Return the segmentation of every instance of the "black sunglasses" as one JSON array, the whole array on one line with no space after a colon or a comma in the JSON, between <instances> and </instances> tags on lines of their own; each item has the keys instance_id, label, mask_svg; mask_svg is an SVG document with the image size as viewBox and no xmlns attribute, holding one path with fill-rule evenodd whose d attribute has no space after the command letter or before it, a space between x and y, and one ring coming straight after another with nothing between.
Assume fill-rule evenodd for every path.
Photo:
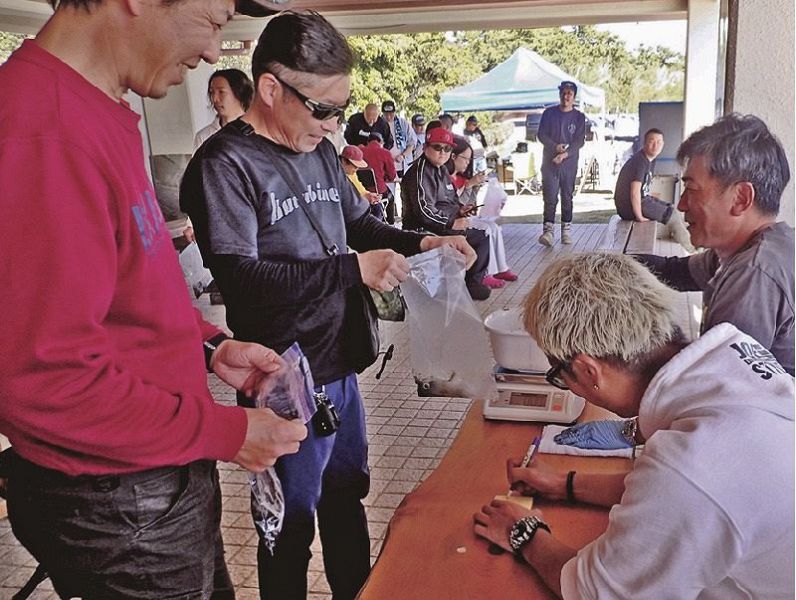
<instances>
[{"instance_id":1,"label":"black sunglasses","mask_svg":"<svg viewBox=\"0 0 796 600\"><path fill-rule=\"evenodd\" d=\"M452 151L452 147L448 145L438 144L430 144L429 146L434 150L438 152L446 153L450 153Z\"/></svg>"},{"instance_id":2,"label":"black sunglasses","mask_svg":"<svg viewBox=\"0 0 796 600\"><path fill-rule=\"evenodd\" d=\"M350 97L343 106L332 105L314 101L280 78L276 74L271 73L278 82L293 93L311 112L313 118L322 121L342 116L350 103Z\"/></svg>"},{"instance_id":3,"label":"black sunglasses","mask_svg":"<svg viewBox=\"0 0 796 600\"><path fill-rule=\"evenodd\" d=\"M569 368L569 364L566 362L559 362L552 359L548 358L552 365L555 361L555 363L545 374L545 380L553 386L563 390L569 390L568 386L562 378L561 373Z\"/></svg>"}]
</instances>

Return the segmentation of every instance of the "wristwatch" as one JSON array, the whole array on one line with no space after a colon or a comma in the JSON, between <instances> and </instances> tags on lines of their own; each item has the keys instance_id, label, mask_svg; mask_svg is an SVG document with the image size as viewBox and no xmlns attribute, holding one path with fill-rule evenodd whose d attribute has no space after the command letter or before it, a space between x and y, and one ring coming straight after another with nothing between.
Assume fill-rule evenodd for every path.
<instances>
[{"instance_id":1,"label":"wristwatch","mask_svg":"<svg viewBox=\"0 0 796 600\"><path fill-rule=\"evenodd\" d=\"M222 342L230 338L225 333L220 333L203 342L203 347L206 369L208 372L212 372L210 365L212 356L215 351Z\"/></svg>"},{"instance_id":2,"label":"wristwatch","mask_svg":"<svg viewBox=\"0 0 796 600\"><path fill-rule=\"evenodd\" d=\"M629 446L633 447L637 444L635 439L638 427L638 423L637 418L632 418L625 421L621 431L622 436L627 440Z\"/></svg>"},{"instance_id":3,"label":"wristwatch","mask_svg":"<svg viewBox=\"0 0 796 600\"><path fill-rule=\"evenodd\" d=\"M510 531L509 540L512 549L517 555L521 555L522 550L533 538L538 528L546 530L549 534L550 529L547 524L536 516L526 516L515 522Z\"/></svg>"}]
</instances>

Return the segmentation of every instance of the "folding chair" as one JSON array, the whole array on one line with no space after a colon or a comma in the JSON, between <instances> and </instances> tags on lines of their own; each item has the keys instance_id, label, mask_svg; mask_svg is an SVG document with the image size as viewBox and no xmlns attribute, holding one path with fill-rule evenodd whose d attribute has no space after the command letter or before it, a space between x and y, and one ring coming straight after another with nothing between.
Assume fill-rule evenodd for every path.
<instances>
[{"instance_id":1,"label":"folding chair","mask_svg":"<svg viewBox=\"0 0 796 600\"><path fill-rule=\"evenodd\" d=\"M526 152L522 153L516 152L511 155L514 174L514 178L515 194L519 195L525 192L532 194L538 194L541 190L541 186L538 180L535 164L535 158L533 152Z\"/></svg>"}]
</instances>

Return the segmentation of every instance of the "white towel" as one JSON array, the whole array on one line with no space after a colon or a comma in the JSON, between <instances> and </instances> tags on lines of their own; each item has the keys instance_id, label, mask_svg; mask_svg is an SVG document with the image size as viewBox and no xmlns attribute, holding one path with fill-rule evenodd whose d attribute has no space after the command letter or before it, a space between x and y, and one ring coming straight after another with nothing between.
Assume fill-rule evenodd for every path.
<instances>
[{"instance_id":1,"label":"white towel","mask_svg":"<svg viewBox=\"0 0 796 600\"><path fill-rule=\"evenodd\" d=\"M551 424L544 426L539 451L542 453L572 455L586 456L615 457L632 458L632 448L609 450L583 449L571 446L557 444L554 440L555 436L568 427Z\"/></svg>"}]
</instances>

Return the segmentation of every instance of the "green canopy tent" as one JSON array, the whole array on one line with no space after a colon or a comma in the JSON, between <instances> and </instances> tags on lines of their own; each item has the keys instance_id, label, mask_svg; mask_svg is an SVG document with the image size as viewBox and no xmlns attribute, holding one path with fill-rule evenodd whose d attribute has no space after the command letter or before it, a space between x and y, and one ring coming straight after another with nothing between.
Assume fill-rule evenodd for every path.
<instances>
[{"instance_id":1,"label":"green canopy tent","mask_svg":"<svg viewBox=\"0 0 796 600\"><path fill-rule=\"evenodd\" d=\"M600 88L583 84L574 77L527 48L520 47L505 61L471 83L445 92L440 96L444 112L486 111L495 110L518 110L540 108L559 103L558 86L564 80L574 81L578 86L577 102L601 108L605 105L605 92Z\"/></svg>"}]
</instances>

